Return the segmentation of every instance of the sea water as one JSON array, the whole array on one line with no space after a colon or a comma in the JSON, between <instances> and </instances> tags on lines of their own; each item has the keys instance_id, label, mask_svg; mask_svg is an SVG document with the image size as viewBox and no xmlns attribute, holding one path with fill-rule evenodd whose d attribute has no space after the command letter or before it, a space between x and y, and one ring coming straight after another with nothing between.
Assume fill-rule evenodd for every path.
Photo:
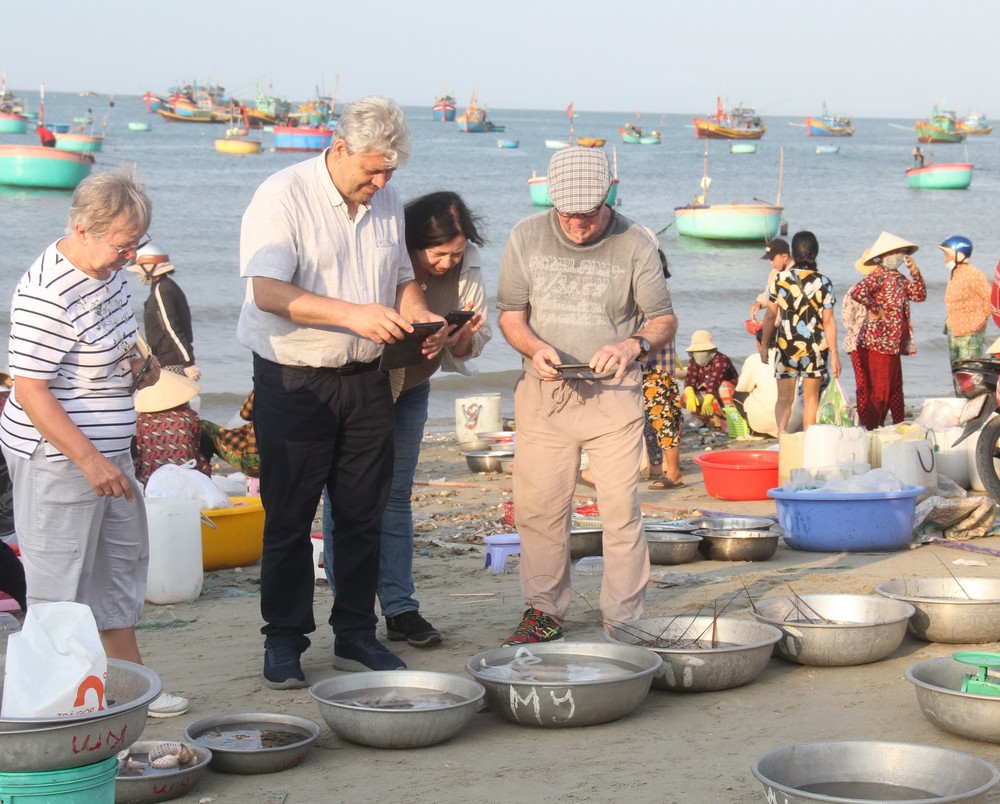
<instances>
[{"instance_id":1,"label":"sea water","mask_svg":"<svg viewBox=\"0 0 1000 804\"><path fill-rule=\"evenodd\" d=\"M808 228L820 239L819 266L833 281L839 300L860 277L853 263L884 229L920 244L916 259L928 284L928 301L911 306L918 354L903 360L907 404L952 393L942 299L947 276L938 243L951 234L965 234L976 244L972 262L991 276L1000 251L1000 230L993 225L993 205L1000 182L1000 141L996 135L971 138L967 145L935 145L929 155L933 161L972 161L977 167L968 191L910 191L904 174L915 142L911 120L856 119L856 135L842 140L840 154L818 156L797 118L767 116L768 130L754 155L731 155L726 142L709 142L710 202L778 201L781 149L785 152L780 197L790 234ZM263 154L238 156L216 153L213 139L224 135L225 126L171 123L148 113L139 97L91 97L49 92L46 96L46 121L68 122L91 107L97 134L107 118L105 147L96 156L95 171L134 162L155 205L150 235L167 249L192 310L197 362L202 371L202 416L230 424L252 383L251 354L235 340L235 329L246 286L239 276L240 219L257 186L271 173L314 155L272 151L273 135L254 131L264 142ZM454 124L432 122L430 93L426 107L405 107L414 136L413 155L391 180L405 199L440 189L456 190L485 221L484 274L494 338L474 364L476 377L440 372L432 381L430 427L451 431L455 399L477 393L501 392L504 417L513 415L512 390L521 358L506 344L496 325L495 297L499 265L509 230L519 220L540 210L531 204L527 180L534 171L543 176L553 152L544 147L545 139L566 137L565 110L538 111L491 109L491 118L507 127L504 136L521 140L519 149L497 149L495 134L462 134ZM607 138L605 149L621 182L618 212L658 232L669 261L681 359L694 329L709 329L719 347L739 364L756 346L743 327L750 304L763 287L769 267L760 244L729 245L677 237L673 208L690 202L700 189L705 142L694 139L690 114L666 115L661 146L622 145L617 131L633 112L577 111L576 134ZM16 282L43 249L65 231L70 192L0 188L0 212L4 225L4 247L0 252L0 324L8 324L9 301ZM34 133L0 136L0 143L37 143ZM130 278L138 315L149 290ZM130 132L129 121L151 121L150 132ZM845 389L853 394L853 375L843 354ZM19 92L31 109L37 109L37 93Z\"/></svg>"}]
</instances>

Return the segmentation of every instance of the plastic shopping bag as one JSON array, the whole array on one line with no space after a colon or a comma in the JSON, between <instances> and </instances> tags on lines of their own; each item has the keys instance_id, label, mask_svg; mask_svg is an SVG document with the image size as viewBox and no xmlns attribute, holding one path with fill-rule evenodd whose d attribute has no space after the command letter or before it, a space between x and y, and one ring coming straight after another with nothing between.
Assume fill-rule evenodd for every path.
<instances>
[{"instance_id":1,"label":"plastic shopping bag","mask_svg":"<svg viewBox=\"0 0 1000 804\"><path fill-rule=\"evenodd\" d=\"M153 471L146 484L145 497L177 497L196 501L201 509L214 509L231 507L231 502L228 496L214 484L212 479L195 469L196 461L192 460L180 465L166 464Z\"/></svg>"},{"instance_id":2,"label":"plastic shopping bag","mask_svg":"<svg viewBox=\"0 0 1000 804\"><path fill-rule=\"evenodd\" d=\"M107 675L107 659L91 609L87 605L71 602L33 603L28 610L21 631L10 636L7 651L2 701L0 715L5 718L50 718L89 714L106 709L105 686Z\"/></svg>"},{"instance_id":3,"label":"plastic shopping bag","mask_svg":"<svg viewBox=\"0 0 1000 804\"><path fill-rule=\"evenodd\" d=\"M859 419L856 409L850 405L839 380L832 377L820 397L816 423L834 425L844 427L855 427L859 425Z\"/></svg>"}]
</instances>

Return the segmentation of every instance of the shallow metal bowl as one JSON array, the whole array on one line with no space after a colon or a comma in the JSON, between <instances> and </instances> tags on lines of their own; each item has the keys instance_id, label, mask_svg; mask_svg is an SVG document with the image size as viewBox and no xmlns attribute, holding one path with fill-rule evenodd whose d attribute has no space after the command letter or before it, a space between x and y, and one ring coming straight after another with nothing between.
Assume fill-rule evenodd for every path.
<instances>
[{"instance_id":1,"label":"shallow metal bowl","mask_svg":"<svg viewBox=\"0 0 1000 804\"><path fill-rule=\"evenodd\" d=\"M433 745L450 739L469 723L486 691L478 682L459 676L438 672L408 671L375 671L345 674L325 679L314 684L309 691L318 704L320 713L327 724L339 737L352 742L380 748L412 748ZM390 689L403 700L425 696L429 693L447 693L460 698L455 702L417 708L391 708L351 704L344 697L384 694Z\"/></svg>"},{"instance_id":2,"label":"shallow metal bowl","mask_svg":"<svg viewBox=\"0 0 1000 804\"><path fill-rule=\"evenodd\" d=\"M507 474L512 474L514 470L514 460L513 456L509 457L503 457L499 460L501 471Z\"/></svg>"},{"instance_id":3,"label":"shallow metal bowl","mask_svg":"<svg viewBox=\"0 0 1000 804\"><path fill-rule=\"evenodd\" d=\"M965 675L977 673L975 667L957 662L951 656L924 660L910 666L905 673L907 680L914 684L919 705L925 717L938 728L967 738L1000 744L1000 697L995 696L960 692Z\"/></svg>"},{"instance_id":4,"label":"shallow metal bowl","mask_svg":"<svg viewBox=\"0 0 1000 804\"><path fill-rule=\"evenodd\" d=\"M649 552L650 564L675 565L689 562L697 556L702 537L696 534L679 532L657 532L647 529L646 538Z\"/></svg>"},{"instance_id":5,"label":"shallow metal bowl","mask_svg":"<svg viewBox=\"0 0 1000 804\"><path fill-rule=\"evenodd\" d=\"M603 554L603 529L599 528L571 528L570 533L570 559L574 560L589 556L599 556Z\"/></svg>"},{"instance_id":6,"label":"shallow metal bowl","mask_svg":"<svg viewBox=\"0 0 1000 804\"><path fill-rule=\"evenodd\" d=\"M0 718L0 762L5 772L29 772L69 769L95 763L113 756L136 741L145 727L148 705L160 694L162 687L159 677L145 666L109 658L105 695L109 706L101 712L69 718ZM0 697L2 693L4 663L0 660Z\"/></svg>"},{"instance_id":7,"label":"shallow metal bowl","mask_svg":"<svg viewBox=\"0 0 1000 804\"><path fill-rule=\"evenodd\" d=\"M682 615L674 617L646 618L611 627L606 637L609 641L645 647L663 658L663 664L653 677L652 687L682 692L718 691L741 686L755 679L769 663L775 645L782 637L782 632L774 626L745 619Z\"/></svg>"},{"instance_id":8,"label":"shallow metal bowl","mask_svg":"<svg viewBox=\"0 0 1000 804\"><path fill-rule=\"evenodd\" d=\"M976 756L940 747L888 741L822 741L789 745L771 751L757 758L752 764L752 774L762 783L767 801L797 804L819 801L837 804L871 804L875 802L905 801L911 804L967 801L985 801L987 792L1000 781L1000 772L992 765Z\"/></svg>"},{"instance_id":9,"label":"shallow metal bowl","mask_svg":"<svg viewBox=\"0 0 1000 804\"><path fill-rule=\"evenodd\" d=\"M474 440L460 442L459 445L460 450L463 454L473 451L478 451L489 450L491 442L484 439L476 439Z\"/></svg>"},{"instance_id":10,"label":"shallow metal bowl","mask_svg":"<svg viewBox=\"0 0 1000 804\"><path fill-rule=\"evenodd\" d=\"M205 773L212 755L210 750L193 742L188 742L184 743L195 755L195 761L187 766L166 770L151 770L148 775L120 775L116 778L115 791L115 804L148 804L180 797L190 792ZM154 747L164 742L179 742L158 740L142 740L133 744L130 750L132 754L145 755Z\"/></svg>"},{"instance_id":11,"label":"shallow metal bowl","mask_svg":"<svg viewBox=\"0 0 1000 804\"><path fill-rule=\"evenodd\" d=\"M508 720L522 725L558 728L594 725L619 719L636 709L647 696L653 677L662 665L662 658L648 649L622 644L571 642L559 641L494 649L478 654L467 661L466 670L485 687L488 707ZM615 663L627 669L628 675L616 678L573 681L558 680L552 681L517 678L499 678L489 672L488 668L504 668L527 650L533 657L553 657L554 661L569 661L585 667L590 659Z\"/></svg>"},{"instance_id":12,"label":"shallow metal bowl","mask_svg":"<svg viewBox=\"0 0 1000 804\"><path fill-rule=\"evenodd\" d=\"M915 611L910 604L873 595L839 594L809 594L760 600L755 603L751 613L759 621L774 625L782 631L783 637L775 646L776 656L803 665L829 666L844 666L866 664L886 658L899 647L906 632L906 623Z\"/></svg>"},{"instance_id":13,"label":"shallow metal bowl","mask_svg":"<svg viewBox=\"0 0 1000 804\"><path fill-rule=\"evenodd\" d=\"M717 516L691 518L688 522L692 530L702 529L716 531L751 530L767 530L775 526L775 520L763 517Z\"/></svg>"},{"instance_id":14,"label":"shallow metal bowl","mask_svg":"<svg viewBox=\"0 0 1000 804\"><path fill-rule=\"evenodd\" d=\"M512 459L514 455L513 451L507 450L478 450L464 453L470 471L478 473L489 472L502 472L501 458L508 457Z\"/></svg>"},{"instance_id":15,"label":"shallow metal bowl","mask_svg":"<svg viewBox=\"0 0 1000 804\"><path fill-rule=\"evenodd\" d=\"M720 561L764 561L772 558L778 548L779 532L763 530L710 530L700 529L694 533L703 539L698 545L698 550L706 559Z\"/></svg>"},{"instance_id":16,"label":"shallow metal bowl","mask_svg":"<svg viewBox=\"0 0 1000 804\"><path fill-rule=\"evenodd\" d=\"M198 743L209 748L212 754L210 767L219 772L245 775L278 772L293 768L303 762L321 732L321 727L312 720L288 714L262 713L231 713L207 717L190 724L184 731L185 740ZM213 744L207 733L215 730L224 731L243 730L270 730L293 733L298 737L291 743L271 748L245 748L223 747Z\"/></svg>"},{"instance_id":17,"label":"shallow metal bowl","mask_svg":"<svg viewBox=\"0 0 1000 804\"><path fill-rule=\"evenodd\" d=\"M911 604L917 611L907 627L915 637L931 642L968 644L1000 641L1000 579L986 578L957 578L949 576L945 577L900 579L878 585L874 590L880 595Z\"/></svg>"}]
</instances>

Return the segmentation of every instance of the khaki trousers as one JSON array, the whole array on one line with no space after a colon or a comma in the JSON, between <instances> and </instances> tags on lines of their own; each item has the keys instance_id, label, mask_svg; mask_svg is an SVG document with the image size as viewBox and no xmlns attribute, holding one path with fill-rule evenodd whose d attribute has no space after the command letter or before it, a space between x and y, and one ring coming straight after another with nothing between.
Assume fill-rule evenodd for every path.
<instances>
[{"instance_id":1,"label":"khaki trousers","mask_svg":"<svg viewBox=\"0 0 1000 804\"><path fill-rule=\"evenodd\" d=\"M620 380L586 380L542 381L525 373L515 387L515 471L513 479L515 521L521 540L520 577L525 604L561 620L565 617L572 598L569 530L582 449L587 452L594 479L603 530L604 570L599 604L606 626L639 618L643 615L645 590L649 577L649 561L639 504L638 485L643 445L643 412L641 398L641 374L637 365Z\"/></svg>"}]
</instances>

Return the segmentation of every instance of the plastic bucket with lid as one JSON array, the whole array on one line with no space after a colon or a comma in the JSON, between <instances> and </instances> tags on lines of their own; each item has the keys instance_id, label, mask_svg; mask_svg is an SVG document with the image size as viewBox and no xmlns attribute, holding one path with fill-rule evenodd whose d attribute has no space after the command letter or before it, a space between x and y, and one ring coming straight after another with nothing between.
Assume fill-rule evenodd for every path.
<instances>
[{"instance_id":1,"label":"plastic bucket with lid","mask_svg":"<svg viewBox=\"0 0 1000 804\"><path fill-rule=\"evenodd\" d=\"M63 770L0 773L0 801L4 804L115 804L115 784L119 763L115 755L96 763Z\"/></svg>"},{"instance_id":2,"label":"plastic bucket with lid","mask_svg":"<svg viewBox=\"0 0 1000 804\"><path fill-rule=\"evenodd\" d=\"M200 595L204 579L203 566L201 520L198 501L173 497L155 497L144 499L149 531L149 564L147 582L146 601L156 604L168 604L196 600Z\"/></svg>"},{"instance_id":3,"label":"plastic bucket with lid","mask_svg":"<svg viewBox=\"0 0 1000 804\"><path fill-rule=\"evenodd\" d=\"M882 467L892 472L900 482L908 485L919 486L923 489L920 500L936 494L938 490L937 475L934 447L928 440L903 440L891 441L882 445Z\"/></svg>"},{"instance_id":4,"label":"plastic bucket with lid","mask_svg":"<svg viewBox=\"0 0 1000 804\"><path fill-rule=\"evenodd\" d=\"M501 410L501 396L498 392L456 399L455 404L456 436L459 442L476 440L478 433L500 431L502 427Z\"/></svg>"}]
</instances>

